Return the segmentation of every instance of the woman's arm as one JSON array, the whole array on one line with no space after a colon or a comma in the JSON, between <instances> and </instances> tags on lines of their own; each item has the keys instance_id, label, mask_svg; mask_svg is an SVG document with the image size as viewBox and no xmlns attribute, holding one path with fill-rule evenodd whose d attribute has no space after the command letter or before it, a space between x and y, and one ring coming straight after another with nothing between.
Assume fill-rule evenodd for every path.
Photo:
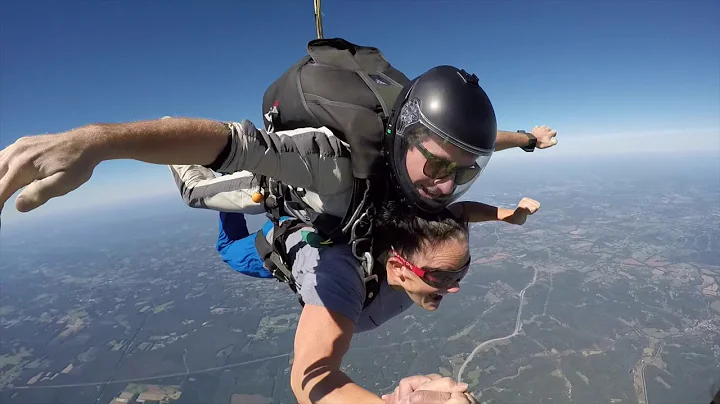
<instances>
[{"instance_id":1,"label":"woman's arm","mask_svg":"<svg viewBox=\"0 0 720 404\"><path fill-rule=\"evenodd\" d=\"M296 332L294 347L295 351L291 374L291 387L299 403L373 403L384 404L384 400L375 394L357 385L345 374L340 369L343 357L349 349L354 329L354 323L348 318L338 313L321 306L306 304L302 311Z\"/></svg>"},{"instance_id":2,"label":"woman's arm","mask_svg":"<svg viewBox=\"0 0 720 404\"><path fill-rule=\"evenodd\" d=\"M513 210L501 208L483 203L471 201L464 201L452 204L448 208L454 215L468 222L502 221L506 221L513 214Z\"/></svg>"},{"instance_id":3,"label":"woman's arm","mask_svg":"<svg viewBox=\"0 0 720 404\"><path fill-rule=\"evenodd\" d=\"M465 394L468 387L466 383L458 383L449 378L430 377L411 386L409 379L424 377L419 376L403 379L394 393L384 399L354 383L349 377L340 370L343 357L349 349L354 329L353 321L343 315L318 305L306 304L302 311L296 332L294 348L295 352L291 374L291 387L299 403L370 403L385 404L389 402L436 404L446 403L469 404L476 402L471 397Z\"/></svg>"},{"instance_id":4,"label":"woman's arm","mask_svg":"<svg viewBox=\"0 0 720 404\"><path fill-rule=\"evenodd\" d=\"M507 209L472 201L465 201L452 204L448 208L452 213L468 222L503 221L507 223L521 225L525 223L527 216L536 212L540 206L539 202L529 198L523 198L518 204L517 209Z\"/></svg>"}]
</instances>

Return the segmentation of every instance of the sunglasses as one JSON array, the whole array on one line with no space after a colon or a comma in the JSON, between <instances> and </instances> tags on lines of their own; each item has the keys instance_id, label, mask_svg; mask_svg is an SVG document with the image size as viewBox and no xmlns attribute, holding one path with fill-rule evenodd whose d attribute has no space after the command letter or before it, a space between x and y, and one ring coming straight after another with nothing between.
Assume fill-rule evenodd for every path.
<instances>
[{"instance_id":1,"label":"sunglasses","mask_svg":"<svg viewBox=\"0 0 720 404\"><path fill-rule=\"evenodd\" d=\"M467 167L458 166L456 162L453 162L435 155L429 151L421 143L417 143L413 145L422 153L426 160L423 169L423 174L430 178L435 179L445 178L455 174L455 178L454 182L460 186L471 181L480 173L481 169L479 165L475 163Z\"/></svg>"},{"instance_id":2,"label":"sunglasses","mask_svg":"<svg viewBox=\"0 0 720 404\"><path fill-rule=\"evenodd\" d=\"M468 259L467 263L457 270L451 270L428 268L420 268L410 262L398 254L394 248L392 248L393 255L405 266L424 281L428 285L435 288L440 289L448 288L454 284L460 282L467 273L470 263L470 256Z\"/></svg>"}]
</instances>

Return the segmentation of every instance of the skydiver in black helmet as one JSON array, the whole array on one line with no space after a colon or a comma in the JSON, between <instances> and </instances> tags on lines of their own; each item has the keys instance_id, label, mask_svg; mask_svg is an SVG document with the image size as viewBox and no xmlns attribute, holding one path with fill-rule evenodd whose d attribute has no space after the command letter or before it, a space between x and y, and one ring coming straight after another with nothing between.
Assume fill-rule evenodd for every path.
<instances>
[{"instance_id":1,"label":"skydiver in black helmet","mask_svg":"<svg viewBox=\"0 0 720 404\"><path fill-rule=\"evenodd\" d=\"M452 66L440 66L429 70L405 86L393 109L397 111L388 125L383 151L388 176L398 196L423 211L436 211L456 200L467 191L487 165L493 152L516 147L545 149L557 144L556 131L544 126L537 126L529 133L498 131L493 106L474 76ZM232 131L234 144L228 143L228 149L237 150L229 158L210 165L174 165L170 167L185 203L192 207L250 214L265 213L260 187L256 174L271 176L287 184L302 188L302 200L316 212L343 218L352 199L353 183L350 154L347 146L326 127L289 130L262 135L249 121L228 124ZM293 147L282 146L290 138ZM228 175L217 177L213 171Z\"/></svg>"},{"instance_id":2,"label":"skydiver in black helmet","mask_svg":"<svg viewBox=\"0 0 720 404\"><path fill-rule=\"evenodd\" d=\"M548 148L556 144L556 132L544 126L535 127L529 135L516 132L497 131L496 119L492 104L474 76L452 66L439 66L429 70L404 86L393 108L396 112L388 124L383 149L389 187L374 188L380 198L401 199L422 211L437 211L449 205L467 191L487 165L493 152L514 147ZM327 128L309 128L281 131L260 136L249 122L231 125L243 152L234 154L234 160L216 161L215 165L171 165L170 169L185 203L192 207L221 211L217 248L224 261L239 272L269 278L253 246L254 236L249 234L243 214L265 214L260 184L255 174L273 172L276 179L304 189L301 198L313 211L332 215L339 218L345 216L353 196L353 180L350 150ZM451 207L458 214L486 219L497 215L497 208L482 204L465 202ZM518 206L518 212L533 213L539 206L536 201L524 198ZM292 153L285 149L289 138L294 146ZM227 174L217 178L213 170ZM228 144L228 149L239 149Z\"/></svg>"},{"instance_id":3,"label":"skydiver in black helmet","mask_svg":"<svg viewBox=\"0 0 720 404\"><path fill-rule=\"evenodd\" d=\"M23 137L0 152L0 203L4 203L14 192L26 186L16 201L17 210L25 212L35 209L50 199L70 192L89 180L95 167L102 161L116 159L132 159L155 164L197 166L228 174L240 189L253 190L250 176L232 174L242 171L272 177L302 190L303 198L307 205L318 211L338 216L344 215L350 202L353 183L350 155L347 145L326 128L298 130L274 133L256 129L249 121L224 123L206 119L170 118L149 121L115 124L92 124L58 134ZM450 67L438 67L423 74L407 87L397 102L396 113L389 122L384 158L388 168L386 192L373 200L405 201L412 212L438 212L465 193L486 166L500 138L505 147L527 145L529 137L524 134L497 132L493 107L484 92L464 71ZM300 320L308 330L309 325L337 318L337 308L362 306L364 297L332 289L332 281L326 285L315 284L298 292L306 300ZM325 267L301 268L306 286L319 276L340 276L338 284L356 281L346 277L349 271L329 269L334 265L327 263ZM349 342L359 317L343 317L344 328L326 336ZM539 148L555 145L555 131L542 127L532 130ZM336 245L335 266L352 265L356 262L345 245ZM212 202L220 194L209 187L204 190L194 187L198 200ZM462 205L457 214L466 217L473 215L473 207L484 209L481 204ZM341 299L333 303L309 298L330 293ZM261 213L265 210L260 203L241 206ZM208 208L212 203L201 202Z\"/></svg>"},{"instance_id":4,"label":"skydiver in black helmet","mask_svg":"<svg viewBox=\"0 0 720 404\"><path fill-rule=\"evenodd\" d=\"M461 231L446 220L412 220L412 212L440 212L446 207L462 222L497 220L520 224L540 207L537 202L525 197L514 210L498 208L476 202L454 202L466 191L486 166L495 147L495 118L491 103L481 89L458 69L442 67L430 71L406 87L395 107L398 112L390 122L384 147L388 186L370 189L386 195L375 195L383 217L374 223L376 266L394 274L383 281L375 300L368 305L362 278L357 276L359 269L350 248L340 244L335 252L327 251L330 247L312 243L311 238L292 235L285 244L286 251L294 251L295 261L289 265L296 283L297 292L304 304L295 338L297 350L291 377L293 389L299 401L311 400L309 391L345 377L335 366L328 367L329 374L303 381L308 366L322 360L340 364L353 334L373 330L415 305L436 311L443 296L458 292L460 278L442 286L417 275L423 271L414 265L461 267L467 257L455 239ZM228 202L228 210L221 213L218 249L223 260L238 272L268 278L272 277L255 250L255 235L248 235L242 213L226 213L249 208L258 213L266 211L261 204L250 201L258 188L251 188L255 176L248 171L231 176L216 177L208 167L172 167L180 189L189 205L206 208L215 203ZM348 153L328 129L307 128L293 131L280 131L267 137L277 148L307 150L309 154L301 160L316 169L312 174L323 189L308 187L304 190L308 204L315 198L323 203L322 207L337 206L338 215L347 210L347 199L335 199L352 191L352 178L342 178L344 173L352 174ZM422 245L409 259L403 256L409 252L395 251L388 257L388 239L400 238L397 245ZM336 399L369 399L359 389L333 393ZM288 158L288 176L297 175L295 185L306 173L295 164L295 155ZM401 272L393 272L398 259L406 263ZM262 231L270 241L271 233L268 221ZM438 270L444 275L452 276L455 271ZM548 139L552 142L554 134L547 130ZM441 251L433 250L431 246L442 246ZM246 229L238 237L238 228ZM271 157L282 159L283 154Z\"/></svg>"}]
</instances>

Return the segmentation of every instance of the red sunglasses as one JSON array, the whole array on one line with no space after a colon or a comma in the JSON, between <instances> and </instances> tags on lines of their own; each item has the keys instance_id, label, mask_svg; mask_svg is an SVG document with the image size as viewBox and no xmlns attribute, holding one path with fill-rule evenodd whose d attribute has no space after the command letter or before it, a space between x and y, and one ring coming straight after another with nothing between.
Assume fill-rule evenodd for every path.
<instances>
[{"instance_id":1,"label":"red sunglasses","mask_svg":"<svg viewBox=\"0 0 720 404\"><path fill-rule=\"evenodd\" d=\"M470 256L468 259L467 263L457 270L452 270L429 268L420 268L410 262L398 254L394 248L392 248L393 255L405 266L424 281L427 284L435 288L442 289L449 287L457 282L460 282L467 273L470 263Z\"/></svg>"}]
</instances>

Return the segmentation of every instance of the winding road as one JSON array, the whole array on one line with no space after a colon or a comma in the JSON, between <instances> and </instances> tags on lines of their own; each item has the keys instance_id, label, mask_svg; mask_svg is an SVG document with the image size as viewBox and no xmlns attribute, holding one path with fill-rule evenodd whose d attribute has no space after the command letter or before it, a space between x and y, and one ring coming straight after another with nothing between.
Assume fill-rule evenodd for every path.
<instances>
[{"instance_id":1,"label":"winding road","mask_svg":"<svg viewBox=\"0 0 720 404\"><path fill-rule=\"evenodd\" d=\"M101 386L112 384L118 384L133 383L175 377L185 376L222 370L250 364L258 363L278 358L289 357L289 353L277 355L246 361L231 364L222 366L214 367L191 371L186 367L186 372L168 374L146 377L130 379L95 382L67 384L54 385L20 386L7 387L0 390L18 390L41 389L68 388L82 387Z\"/></svg>"},{"instance_id":2,"label":"winding road","mask_svg":"<svg viewBox=\"0 0 720 404\"><path fill-rule=\"evenodd\" d=\"M461 366L458 373L457 381L462 383L462 375L467 365L474 357L476 353L486 346L500 341L507 340L519 334L522 327L522 312L524 299L524 295L527 289L536 284L538 269L533 265L534 274L531 282L519 292L519 300L520 300L517 314L515 328L513 332L506 336L485 341L478 345L471 353Z\"/></svg>"}]
</instances>

